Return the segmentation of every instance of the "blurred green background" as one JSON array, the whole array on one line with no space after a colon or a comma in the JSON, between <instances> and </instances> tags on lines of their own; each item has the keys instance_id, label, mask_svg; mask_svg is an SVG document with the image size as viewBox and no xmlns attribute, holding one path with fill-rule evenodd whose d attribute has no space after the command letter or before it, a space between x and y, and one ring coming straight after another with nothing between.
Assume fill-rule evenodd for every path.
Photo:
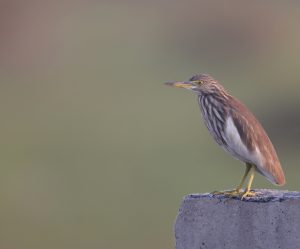
<instances>
[{"instance_id":1,"label":"blurred green background","mask_svg":"<svg viewBox=\"0 0 300 249\"><path fill-rule=\"evenodd\" d=\"M200 117L196 96L187 91L165 87L163 81L184 80L196 73L210 73L249 107L261 121L276 147L286 174L287 184L283 189L299 190L300 101L299 67L300 63L300 3L296 1L231 1L140 1L20 1L1 1L0 16L0 70L1 74L0 93L1 132L0 217L0 245L1 249L24 248L124 248L172 248L174 243L172 226L182 198L187 194L232 188L238 183L244 171L244 165L229 156L213 142ZM258 175L254 182L254 188L276 188Z\"/></svg>"}]
</instances>

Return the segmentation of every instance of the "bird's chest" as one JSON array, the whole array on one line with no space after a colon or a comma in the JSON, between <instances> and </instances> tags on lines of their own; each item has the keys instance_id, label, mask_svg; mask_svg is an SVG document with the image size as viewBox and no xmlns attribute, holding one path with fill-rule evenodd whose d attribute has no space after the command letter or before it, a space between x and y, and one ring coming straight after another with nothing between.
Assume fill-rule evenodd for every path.
<instances>
[{"instance_id":1,"label":"bird's chest","mask_svg":"<svg viewBox=\"0 0 300 249\"><path fill-rule=\"evenodd\" d=\"M210 133L218 144L222 146L226 145L225 136L224 131L225 133L225 127L226 115L227 115L224 109L220 103L214 99L209 97L199 97L199 103L203 119L206 126Z\"/></svg>"},{"instance_id":2,"label":"bird's chest","mask_svg":"<svg viewBox=\"0 0 300 249\"><path fill-rule=\"evenodd\" d=\"M201 110L205 125L216 142L226 151L236 158L243 161L247 160L252 161L253 157L247 148L244 144L234 123L232 119L222 104L212 100L208 98L199 98L199 102Z\"/></svg>"}]
</instances>

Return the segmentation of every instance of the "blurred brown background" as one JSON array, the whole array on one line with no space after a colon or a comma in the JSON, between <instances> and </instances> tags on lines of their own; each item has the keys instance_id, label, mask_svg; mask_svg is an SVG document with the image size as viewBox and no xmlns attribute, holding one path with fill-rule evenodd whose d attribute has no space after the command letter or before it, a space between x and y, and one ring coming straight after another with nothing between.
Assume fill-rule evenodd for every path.
<instances>
[{"instance_id":1,"label":"blurred brown background","mask_svg":"<svg viewBox=\"0 0 300 249\"><path fill-rule=\"evenodd\" d=\"M244 170L243 165L226 154L213 142L200 118L196 97L190 92L164 87L163 82L173 80L184 80L196 73L209 73L217 79L234 95L247 104L264 125L276 147L286 174L287 182L285 189L299 190L300 100L300 79L299 75L300 55L300 4L296 1L226 1L134 1L0 1L0 108L1 112L0 241L0 249L81 248L173 248L173 224L181 199L185 194L232 188L238 183ZM256 177L254 188L275 188L261 176Z\"/></svg>"}]
</instances>

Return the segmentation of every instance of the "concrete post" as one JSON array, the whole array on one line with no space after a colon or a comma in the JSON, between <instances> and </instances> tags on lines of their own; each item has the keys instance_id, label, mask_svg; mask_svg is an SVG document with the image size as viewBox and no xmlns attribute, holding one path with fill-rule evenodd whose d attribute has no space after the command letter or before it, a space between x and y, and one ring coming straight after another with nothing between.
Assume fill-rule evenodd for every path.
<instances>
[{"instance_id":1,"label":"concrete post","mask_svg":"<svg viewBox=\"0 0 300 249\"><path fill-rule=\"evenodd\" d=\"M214 196L210 194L192 194L185 197L181 205L175 224L176 249L300 249L300 192L295 192L257 189L260 193L258 197L252 197L242 201L238 198L229 198L222 195L218 196Z\"/></svg>"}]
</instances>

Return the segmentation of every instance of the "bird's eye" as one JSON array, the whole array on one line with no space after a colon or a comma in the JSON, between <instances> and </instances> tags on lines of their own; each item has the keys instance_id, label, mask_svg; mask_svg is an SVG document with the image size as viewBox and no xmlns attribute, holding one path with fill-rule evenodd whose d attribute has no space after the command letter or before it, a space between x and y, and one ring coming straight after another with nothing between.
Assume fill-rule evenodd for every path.
<instances>
[{"instance_id":1,"label":"bird's eye","mask_svg":"<svg viewBox=\"0 0 300 249\"><path fill-rule=\"evenodd\" d=\"M197 80L196 83L197 84L199 85L203 84L203 81L201 80Z\"/></svg>"}]
</instances>

